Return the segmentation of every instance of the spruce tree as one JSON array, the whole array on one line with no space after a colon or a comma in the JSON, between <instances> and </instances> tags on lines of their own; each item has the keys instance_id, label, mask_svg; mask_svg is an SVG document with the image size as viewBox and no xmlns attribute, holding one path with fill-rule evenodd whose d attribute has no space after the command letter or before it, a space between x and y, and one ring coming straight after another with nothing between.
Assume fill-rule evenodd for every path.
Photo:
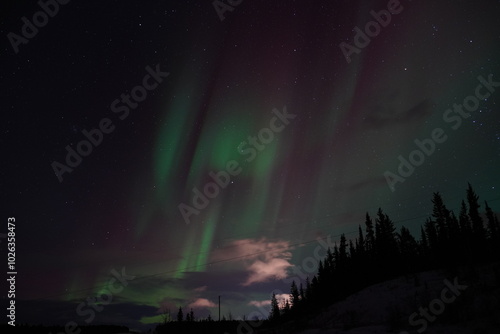
<instances>
[{"instance_id":1,"label":"spruce tree","mask_svg":"<svg viewBox=\"0 0 500 334\"><path fill-rule=\"evenodd\" d=\"M305 295L305 299L309 302L311 298L311 284L309 278L310 277L306 277L306 284Z\"/></svg>"},{"instance_id":2,"label":"spruce tree","mask_svg":"<svg viewBox=\"0 0 500 334\"><path fill-rule=\"evenodd\" d=\"M183 307L179 307L179 310L177 316L177 320L178 322L182 322L184 319L182 308Z\"/></svg>"},{"instance_id":3,"label":"spruce tree","mask_svg":"<svg viewBox=\"0 0 500 334\"><path fill-rule=\"evenodd\" d=\"M356 249L357 254L361 256L365 253L365 242L362 230L361 225L358 225L358 237L357 241L358 241Z\"/></svg>"},{"instance_id":4,"label":"spruce tree","mask_svg":"<svg viewBox=\"0 0 500 334\"><path fill-rule=\"evenodd\" d=\"M275 293L273 293L271 301L271 310L269 318L269 320L274 321L278 320L280 316L280 311L279 306Z\"/></svg>"},{"instance_id":5,"label":"spruce tree","mask_svg":"<svg viewBox=\"0 0 500 334\"><path fill-rule=\"evenodd\" d=\"M414 237L411 235L410 231L406 227L402 226L399 234L398 235L399 251L403 260L402 265L406 266L408 271L413 271L415 268L415 262L417 261L418 249L418 244Z\"/></svg>"},{"instance_id":6,"label":"spruce tree","mask_svg":"<svg viewBox=\"0 0 500 334\"><path fill-rule=\"evenodd\" d=\"M435 222L429 218L428 218L424 224L424 228L429 246L429 248L430 252L436 254L438 247L438 235L437 230L435 224Z\"/></svg>"},{"instance_id":7,"label":"spruce tree","mask_svg":"<svg viewBox=\"0 0 500 334\"><path fill-rule=\"evenodd\" d=\"M384 214L381 208L379 208L377 214L375 233L376 233L375 238L376 250L380 260L385 261L393 259L397 256L397 247L396 234L394 225L392 221L387 214Z\"/></svg>"},{"instance_id":8,"label":"spruce tree","mask_svg":"<svg viewBox=\"0 0 500 334\"><path fill-rule=\"evenodd\" d=\"M341 234L340 240L339 251L339 257L337 267L342 270L343 269L346 267L348 257L347 252L347 243L346 239L345 234Z\"/></svg>"},{"instance_id":9,"label":"spruce tree","mask_svg":"<svg viewBox=\"0 0 500 334\"><path fill-rule=\"evenodd\" d=\"M296 284L295 281L292 281L290 292L291 308L296 310L299 303L299 298L300 294Z\"/></svg>"},{"instance_id":10,"label":"spruce tree","mask_svg":"<svg viewBox=\"0 0 500 334\"><path fill-rule=\"evenodd\" d=\"M474 236L475 246L478 247L486 238L486 232L484 226L483 221L479 213L480 206L478 202L479 198L474 191L470 183L468 183L467 194L467 201L469 206L469 210L468 214L472 225L472 231Z\"/></svg>"},{"instance_id":11,"label":"spruce tree","mask_svg":"<svg viewBox=\"0 0 500 334\"><path fill-rule=\"evenodd\" d=\"M421 225L420 232L421 232L420 245L422 252L422 254L427 254L429 245L428 246L428 242L426 234L422 226Z\"/></svg>"},{"instance_id":12,"label":"spruce tree","mask_svg":"<svg viewBox=\"0 0 500 334\"><path fill-rule=\"evenodd\" d=\"M356 251L356 249L352 241L353 240L349 240L349 255L351 260L357 256Z\"/></svg>"},{"instance_id":13,"label":"spruce tree","mask_svg":"<svg viewBox=\"0 0 500 334\"><path fill-rule=\"evenodd\" d=\"M448 229L446 220L448 213L448 211L445 206L442 199L441 195L437 192L433 193L433 197L432 201L433 205L433 211L432 216L436 224L437 233L438 241L442 247L444 246L448 237Z\"/></svg>"},{"instance_id":14,"label":"spruce tree","mask_svg":"<svg viewBox=\"0 0 500 334\"><path fill-rule=\"evenodd\" d=\"M462 236L470 236L472 232L472 229L469 217L467 212L467 208L466 204L464 200L462 200L461 203L460 211L459 216L459 221L460 229Z\"/></svg>"},{"instance_id":15,"label":"spruce tree","mask_svg":"<svg viewBox=\"0 0 500 334\"><path fill-rule=\"evenodd\" d=\"M367 212L365 217L366 235L366 252L371 254L369 255L373 255L373 253L375 245L375 236L374 231L373 222L369 214Z\"/></svg>"},{"instance_id":16,"label":"spruce tree","mask_svg":"<svg viewBox=\"0 0 500 334\"><path fill-rule=\"evenodd\" d=\"M497 217L493 212L491 208L489 207L487 202L485 200L485 207L487 220L488 236L491 241L498 241L499 234L500 232L499 221Z\"/></svg>"},{"instance_id":17,"label":"spruce tree","mask_svg":"<svg viewBox=\"0 0 500 334\"><path fill-rule=\"evenodd\" d=\"M419 269L422 270L428 266L429 261L428 261L430 253L429 245L427 237L425 232L423 226L421 226L420 231L419 253L420 258L419 265Z\"/></svg>"},{"instance_id":18,"label":"spruce tree","mask_svg":"<svg viewBox=\"0 0 500 334\"><path fill-rule=\"evenodd\" d=\"M285 303L283 310L284 315L285 314L288 314L290 311L290 305L288 300L286 300Z\"/></svg>"}]
</instances>

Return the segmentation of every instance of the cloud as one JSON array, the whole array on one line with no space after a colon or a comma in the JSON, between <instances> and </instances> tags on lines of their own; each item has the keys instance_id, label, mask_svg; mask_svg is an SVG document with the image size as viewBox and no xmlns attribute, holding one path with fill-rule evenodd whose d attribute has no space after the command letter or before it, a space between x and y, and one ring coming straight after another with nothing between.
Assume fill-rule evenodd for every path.
<instances>
[{"instance_id":1,"label":"cloud","mask_svg":"<svg viewBox=\"0 0 500 334\"><path fill-rule=\"evenodd\" d=\"M266 300L258 301L254 300L249 302L248 305L252 305L257 307L270 306L271 304L271 300L269 299L270 300ZM288 300L290 304L290 295L288 294L278 294L277 293L276 298L278 302L278 305L280 305L280 307Z\"/></svg>"},{"instance_id":2,"label":"cloud","mask_svg":"<svg viewBox=\"0 0 500 334\"><path fill-rule=\"evenodd\" d=\"M251 273L247 280L241 285L246 286L250 285L254 283L265 282L272 279L283 279L287 277L287 268L293 266L286 259L274 258L266 262L258 260L256 261L248 267Z\"/></svg>"},{"instance_id":3,"label":"cloud","mask_svg":"<svg viewBox=\"0 0 500 334\"><path fill-rule=\"evenodd\" d=\"M277 294L276 297L277 300L279 305L283 304L284 303L288 300L290 303L290 295L288 294Z\"/></svg>"},{"instance_id":4,"label":"cloud","mask_svg":"<svg viewBox=\"0 0 500 334\"><path fill-rule=\"evenodd\" d=\"M214 260L221 260L231 258L237 258L241 257L241 263L248 274L246 278L240 285L247 286L257 283L266 282L272 280L279 280L287 277L287 269L293 265L288 261L291 259L291 247L288 241L270 241L265 238L257 239L247 239L235 240L228 246L218 250L214 254Z\"/></svg>"},{"instance_id":5,"label":"cloud","mask_svg":"<svg viewBox=\"0 0 500 334\"><path fill-rule=\"evenodd\" d=\"M188 305L188 307L193 308L203 308L212 307L216 307L218 306L214 303L205 298L198 298L198 299Z\"/></svg>"},{"instance_id":6,"label":"cloud","mask_svg":"<svg viewBox=\"0 0 500 334\"><path fill-rule=\"evenodd\" d=\"M370 178L367 178L358 182L354 183L350 185L350 190L356 191L361 190L365 188L369 188L378 187L382 185L385 185L387 181L386 181L384 177L374 177Z\"/></svg>"},{"instance_id":7,"label":"cloud","mask_svg":"<svg viewBox=\"0 0 500 334\"><path fill-rule=\"evenodd\" d=\"M398 125L420 120L425 117L430 115L433 106L430 100L426 99L405 110L401 110L396 106L391 104L386 101L382 104L378 104L370 108L372 108L366 120L370 124L375 127L380 127L388 125Z\"/></svg>"},{"instance_id":8,"label":"cloud","mask_svg":"<svg viewBox=\"0 0 500 334\"><path fill-rule=\"evenodd\" d=\"M207 287L206 285L204 286L202 286L194 289L193 291L197 292L201 292L206 291Z\"/></svg>"},{"instance_id":9,"label":"cloud","mask_svg":"<svg viewBox=\"0 0 500 334\"><path fill-rule=\"evenodd\" d=\"M265 300L261 301L251 301L247 304L250 305L252 305L257 307L266 306L270 305L271 304L271 300Z\"/></svg>"}]
</instances>

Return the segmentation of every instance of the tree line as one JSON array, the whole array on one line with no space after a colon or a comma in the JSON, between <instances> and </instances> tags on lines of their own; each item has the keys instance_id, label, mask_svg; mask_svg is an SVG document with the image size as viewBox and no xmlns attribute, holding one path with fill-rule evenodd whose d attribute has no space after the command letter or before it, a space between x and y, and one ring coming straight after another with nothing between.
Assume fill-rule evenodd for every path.
<instances>
[{"instance_id":1,"label":"tree line","mask_svg":"<svg viewBox=\"0 0 500 334\"><path fill-rule=\"evenodd\" d=\"M433 206L431 215L420 228L420 236L418 240L411 234L409 229L403 226L397 232L393 220L379 208L374 219L366 212L364 230L359 224L357 237L348 241L344 233L340 237L339 244L328 250L325 258L319 262L318 270L311 280L307 278L305 284L292 282L290 289L290 298L280 304L275 294L272 295L269 320L276 323L314 312L346 297L368 286L403 275L411 275L423 271L443 268L452 271L463 265L471 265L498 260L500 256L500 221L485 200L484 205L484 214L480 213L479 198L469 183L466 192L466 199L461 201L458 216L446 207L439 192L433 193L432 201Z\"/></svg>"}]
</instances>

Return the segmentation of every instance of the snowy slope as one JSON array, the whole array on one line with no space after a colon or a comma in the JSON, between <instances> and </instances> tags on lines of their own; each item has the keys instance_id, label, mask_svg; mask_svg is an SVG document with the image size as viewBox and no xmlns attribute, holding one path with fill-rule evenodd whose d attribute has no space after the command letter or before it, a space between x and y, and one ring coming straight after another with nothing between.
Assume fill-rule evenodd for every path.
<instances>
[{"instance_id":1,"label":"snowy slope","mask_svg":"<svg viewBox=\"0 0 500 334\"><path fill-rule=\"evenodd\" d=\"M500 264L484 265L474 271L464 270L457 275L452 276L441 271L432 271L420 273L413 277L402 277L371 286L357 293L350 296L343 301L333 304L322 312L312 317L307 323L308 330L301 331L300 334L345 333L456 333L500 333ZM295 332L293 323L288 323L274 329L274 333L290 333ZM427 318L419 313L421 307L429 309ZM455 289L456 296L448 286L459 285L461 289ZM409 321L409 317L415 312L412 325ZM443 280L448 279L448 284ZM436 312L435 316L432 311Z\"/></svg>"}]
</instances>

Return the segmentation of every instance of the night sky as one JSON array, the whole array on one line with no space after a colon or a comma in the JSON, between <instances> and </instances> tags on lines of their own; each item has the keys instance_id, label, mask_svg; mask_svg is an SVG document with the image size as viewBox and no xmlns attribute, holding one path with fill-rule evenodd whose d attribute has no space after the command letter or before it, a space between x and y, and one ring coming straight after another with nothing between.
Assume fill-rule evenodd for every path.
<instances>
[{"instance_id":1,"label":"night sky","mask_svg":"<svg viewBox=\"0 0 500 334\"><path fill-rule=\"evenodd\" d=\"M2 1L0 15L1 169L2 269L7 265L7 217L16 218L17 322L63 324L72 321L82 324L114 323L138 328L161 321L161 309L193 308L196 317L218 317L216 304L220 295L223 315L237 317L267 310L274 288L288 293L291 280L307 262L312 276L314 251L319 245L337 241L341 232L353 239L367 211L374 216L379 206L393 219L397 228L405 225L419 238L420 226L431 213L433 192L440 191L448 208L457 211L469 181L484 204L486 199L495 212L500 212L500 119L498 108L500 96L500 3L496 1L336 1L296 1L232 0L234 7L220 1L219 14L211 1L72 1L50 8L52 15L35 15L41 26L36 33L23 26L42 8L34 1ZM112 295L112 302L95 312L81 302L105 293L113 271L136 277ZM390 7L395 14L379 17L383 25L370 24L372 37L356 37L379 12ZM417 164L412 170L401 159ZM7 288L2 285L2 299L6 300Z\"/></svg>"}]
</instances>

